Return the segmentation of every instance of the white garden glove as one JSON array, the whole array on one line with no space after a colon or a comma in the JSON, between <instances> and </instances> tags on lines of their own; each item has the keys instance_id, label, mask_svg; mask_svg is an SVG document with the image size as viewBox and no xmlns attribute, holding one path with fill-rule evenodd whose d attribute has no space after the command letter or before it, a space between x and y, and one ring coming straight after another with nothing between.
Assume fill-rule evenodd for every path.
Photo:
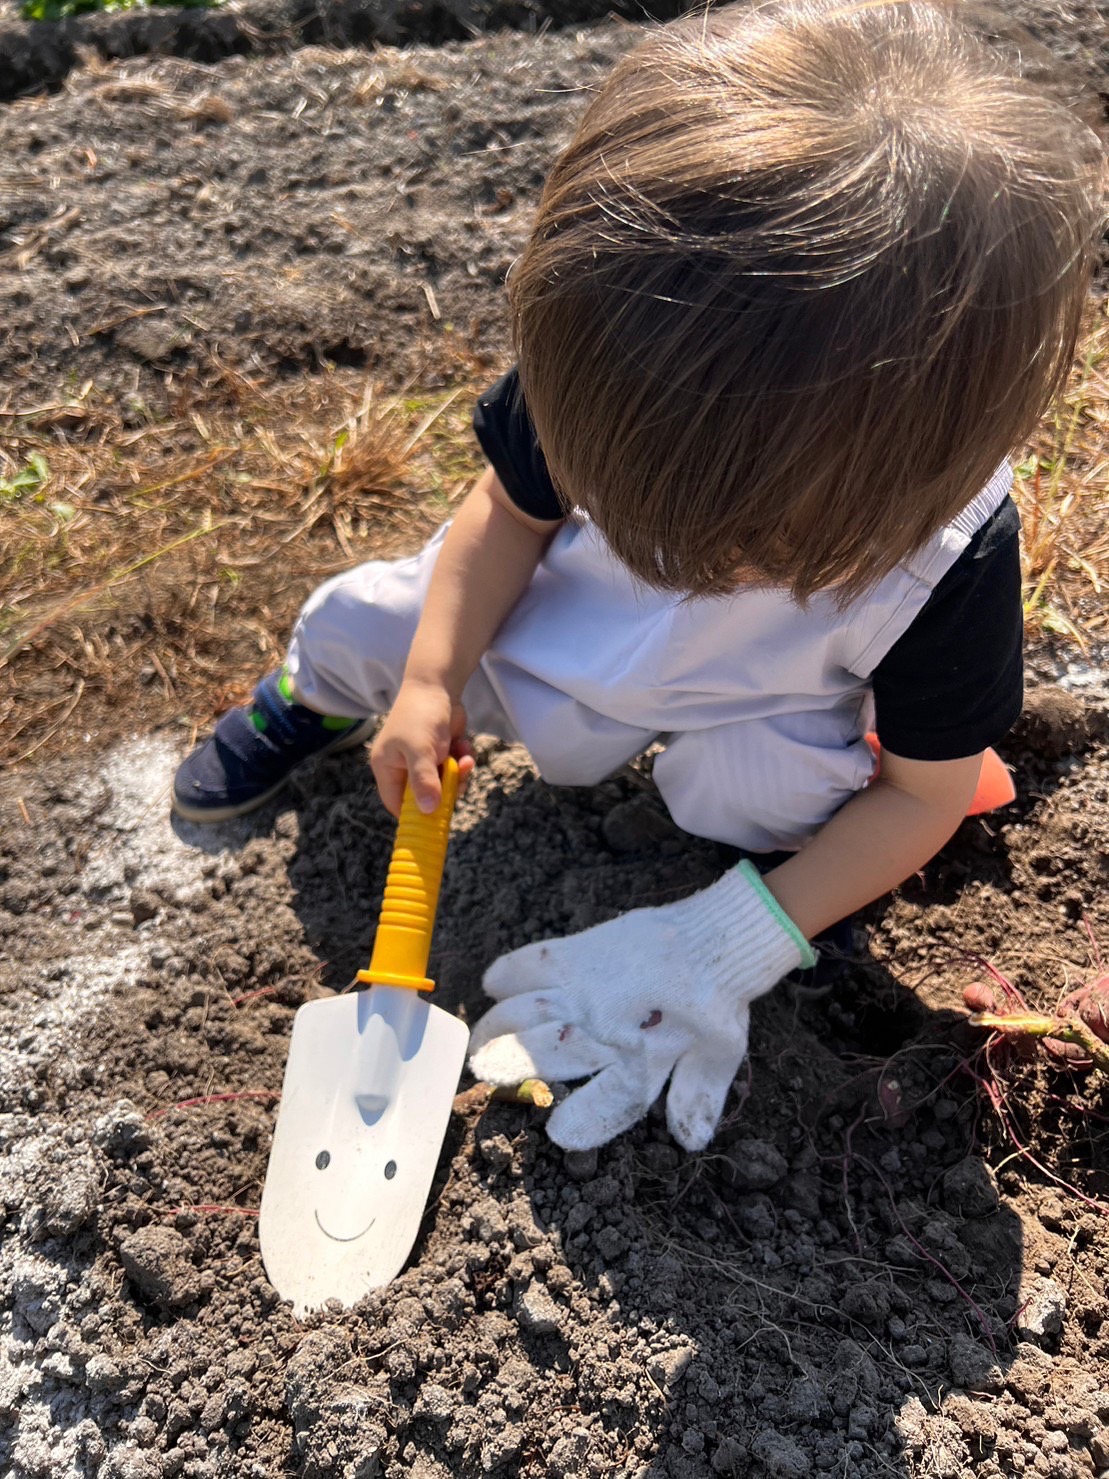
<instances>
[{"instance_id":1,"label":"white garden glove","mask_svg":"<svg viewBox=\"0 0 1109 1479\"><path fill-rule=\"evenodd\" d=\"M526 946L497 960L484 977L485 991L499 1001L472 1030L470 1064L477 1078L496 1085L518 1084L531 1076L561 1082L593 1076L554 1110L547 1125L550 1137L564 1149L587 1149L604 1144L642 1118L670 1078L666 1109L670 1133L687 1150L701 1150L713 1136L730 1086L747 1052L749 1003L798 966L812 967L817 957L768 890L753 865L746 860L707 889L677 903L637 910L571 937Z\"/></svg>"}]
</instances>

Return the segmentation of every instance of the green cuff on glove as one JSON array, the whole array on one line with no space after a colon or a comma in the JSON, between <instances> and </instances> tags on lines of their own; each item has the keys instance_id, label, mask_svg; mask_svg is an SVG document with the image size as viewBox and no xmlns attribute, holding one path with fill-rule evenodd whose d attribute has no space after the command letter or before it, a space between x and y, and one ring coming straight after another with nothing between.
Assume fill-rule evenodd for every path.
<instances>
[{"instance_id":1,"label":"green cuff on glove","mask_svg":"<svg viewBox=\"0 0 1109 1479\"><path fill-rule=\"evenodd\" d=\"M757 891L762 901L784 931L796 945L801 956L800 967L806 969L811 969L817 964L818 956L797 926L784 910L766 885L756 866L748 859L744 859L738 866L738 870Z\"/></svg>"}]
</instances>

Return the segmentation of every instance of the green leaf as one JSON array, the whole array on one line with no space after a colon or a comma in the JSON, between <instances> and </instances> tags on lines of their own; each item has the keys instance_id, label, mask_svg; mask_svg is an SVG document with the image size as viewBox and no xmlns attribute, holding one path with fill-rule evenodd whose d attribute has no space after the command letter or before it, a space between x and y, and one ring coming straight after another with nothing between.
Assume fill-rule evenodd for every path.
<instances>
[{"instance_id":1,"label":"green leaf","mask_svg":"<svg viewBox=\"0 0 1109 1479\"><path fill-rule=\"evenodd\" d=\"M39 452L31 455L26 465L10 478L0 478L0 499L10 502L17 501L29 493L36 493L50 477L50 470L45 458Z\"/></svg>"},{"instance_id":2,"label":"green leaf","mask_svg":"<svg viewBox=\"0 0 1109 1479\"><path fill-rule=\"evenodd\" d=\"M150 0L24 0L20 10L25 19L33 21L58 21L86 14L100 12L107 13L146 8ZM158 4L185 9L217 8L222 0L155 0Z\"/></svg>"},{"instance_id":3,"label":"green leaf","mask_svg":"<svg viewBox=\"0 0 1109 1479\"><path fill-rule=\"evenodd\" d=\"M1084 650L1088 645L1084 634L1069 617L1052 605L1045 605L1040 612L1040 622L1043 629L1054 634L1068 637Z\"/></svg>"}]
</instances>

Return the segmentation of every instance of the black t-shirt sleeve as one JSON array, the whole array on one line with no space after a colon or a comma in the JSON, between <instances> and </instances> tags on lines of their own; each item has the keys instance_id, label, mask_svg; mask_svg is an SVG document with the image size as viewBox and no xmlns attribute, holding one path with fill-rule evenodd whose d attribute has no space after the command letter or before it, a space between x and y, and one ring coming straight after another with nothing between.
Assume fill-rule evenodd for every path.
<instances>
[{"instance_id":1,"label":"black t-shirt sleeve","mask_svg":"<svg viewBox=\"0 0 1109 1479\"><path fill-rule=\"evenodd\" d=\"M515 366L478 400L473 417L474 430L484 453L512 501L524 514L539 520L560 520L566 516L552 481L526 408Z\"/></svg>"},{"instance_id":2,"label":"black t-shirt sleeve","mask_svg":"<svg viewBox=\"0 0 1109 1479\"><path fill-rule=\"evenodd\" d=\"M975 754L1000 740L1016 721L1023 703L1023 619L1019 549L1019 514L1009 497L974 535L967 548L936 586L920 613L872 672L877 734L883 746L903 758L930 761L952 760Z\"/></svg>"}]
</instances>

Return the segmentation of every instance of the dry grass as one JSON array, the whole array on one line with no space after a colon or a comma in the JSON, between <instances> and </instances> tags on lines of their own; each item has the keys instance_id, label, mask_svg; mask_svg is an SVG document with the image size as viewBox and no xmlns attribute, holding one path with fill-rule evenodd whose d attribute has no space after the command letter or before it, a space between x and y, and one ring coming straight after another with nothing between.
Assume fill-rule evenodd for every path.
<instances>
[{"instance_id":1,"label":"dry grass","mask_svg":"<svg viewBox=\"0 0 1109 1479\"><path fill-rule=\"evenodd\" d=\"M1052 416L1044 420L1024 460L1018 465L1016 495L1023 521L1025 614L1030 632L1063 635L1085 649L1091 641L1105 641L1109 624L1104 598L1109 572L1109 300L1103 300L1091 314L1088 327L1067 390Z\"/></svg>"},{"instance_id":2,"label":"dry grass","mask_svg":"<svg viewBox=\"0 0 1109 1479\"><path fill-rule=\"evenodd\" d=\"M279 661L296 609L318 581L361 560L413 547L443 518L479 465L466 444L471 396L458 392L383 401L348 376L311 377L264 390L224 368L206 383L177 386L168 418L132 417L130 426L88 386L67 404L0 409L0 762L8 764L185 717L191 727L246 695L259 675Z\"/></svg>"},{"instance_id":3,"label":"dry grass","mask_svg":"<svg viewBox=\"0 0 1109 1479\"><path fill-rule=\"evenodd\" d=\"M265 389L220 366L206 379L176 385L166 418L133 413L127 418L89 386L62 404L0 409L0 762L7 766L183 718L190 731L247 694L258 676L280 660L292 620L305 595L320 580L361 560L414 547L462 495L480 464L468 425L473 393L488 379L468 368L455 391L381 399L351 375L314 376ZM1039 433L1018 471L1018 493L1025 525L1026 611L1031 632L1057 633L1082 645L1107 635L1103 594L1109 566L1109 315L1104 305L1093 315L1066 397Z\"/></svg>"}]
</instances>

